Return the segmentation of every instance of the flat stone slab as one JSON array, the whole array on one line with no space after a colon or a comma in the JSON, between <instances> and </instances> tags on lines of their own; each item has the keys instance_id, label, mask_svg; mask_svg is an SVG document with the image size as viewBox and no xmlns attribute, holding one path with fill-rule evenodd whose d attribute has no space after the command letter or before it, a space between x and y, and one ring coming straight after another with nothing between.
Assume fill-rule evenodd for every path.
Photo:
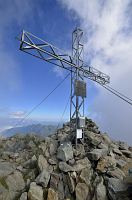
<instances>
[{"instance_id":1,"label":"flat stone slab","mask_svg":"<svg viewBox=\"0 0 132 200\"><path fill-rule=\"evenodd\" d=\"M0 161L0 177L8 176L10 174L14 171L15 171L15 167L16 168L14 164L8 162L4 162Z\"/></svg>"}]
</instances>

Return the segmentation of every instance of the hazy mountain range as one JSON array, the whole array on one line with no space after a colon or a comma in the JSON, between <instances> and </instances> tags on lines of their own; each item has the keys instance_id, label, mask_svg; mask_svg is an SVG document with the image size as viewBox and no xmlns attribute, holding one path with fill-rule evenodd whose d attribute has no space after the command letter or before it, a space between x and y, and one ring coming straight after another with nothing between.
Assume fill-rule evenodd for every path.
<instances>
[{"instance_id":1,"label":"hazy mountain range","mask_svg":"<svg viewBox=\"0 0 132 200\"><path fill-rule=\"evenodd\" d=\"M10 128L5 130L1 132L1 135L5 137L9 137L16 134L23 134L23 135L31 133L37 134L43 136L47 136L51 134L54 134L57 129L57 125L51 125L47 124L49 125L37 124L33 124L31 125L19 127Z\"/></svg>"}]
</instances>

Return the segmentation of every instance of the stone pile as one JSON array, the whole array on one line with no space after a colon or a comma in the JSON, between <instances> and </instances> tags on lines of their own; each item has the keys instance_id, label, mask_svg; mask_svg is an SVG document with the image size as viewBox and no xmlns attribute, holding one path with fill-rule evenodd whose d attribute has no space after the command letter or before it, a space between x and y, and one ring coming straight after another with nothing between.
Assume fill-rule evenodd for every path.
<instances>
[{"instance_id":1,"label":"stone pile","mask_svg":"<svg viewBox=\"0 0 132 200\"><path fill-rule=\"evenodd\" d=\"M70 130L69 123L63 125L63 128L59 129L56 134L50 136L45 138L33 135L28 135L24 136L16 135L7 139L0 139L0 200L120 200L122 199L127 200L132 199L132 178L131 174L132 166L132 148L123 142L116 142L111 140L108 135L100 132L96 124L92 120L86 119L85 136L84 143L80 143L75 149L74 140L75 134L73 130Z\"/></svg>"}]
</instances>

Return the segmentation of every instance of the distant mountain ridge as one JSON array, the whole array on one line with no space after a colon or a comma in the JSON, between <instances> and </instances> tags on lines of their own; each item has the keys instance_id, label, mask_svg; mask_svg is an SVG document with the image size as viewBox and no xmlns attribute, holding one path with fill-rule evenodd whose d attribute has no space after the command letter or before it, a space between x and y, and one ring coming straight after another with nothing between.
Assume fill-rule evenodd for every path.
<instances>
[{"instance_id":1,"label":"distant mountain ridge","mask_svg":"<svg viewBox=\"0 0 132 200\"><path fill-rule=\"evenodd\" d=\"M19 127L16 127L8 129L5 130L1 132L1 136L2 135L5 137L9 137L13 135L18 134L18 133L23 135L27 134L32 133L43 136L47 136L53 134L54 134L57 129L57 125L49 125L37 124L33 124L31 125Z\"/></svg>"}]
</instances>

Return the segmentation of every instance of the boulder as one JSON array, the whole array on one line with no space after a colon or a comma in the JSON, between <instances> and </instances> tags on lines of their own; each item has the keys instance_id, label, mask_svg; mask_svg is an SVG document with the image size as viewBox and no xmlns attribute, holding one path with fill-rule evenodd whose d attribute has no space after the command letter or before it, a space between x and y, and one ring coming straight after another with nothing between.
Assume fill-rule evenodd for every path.
<instances>
[{"instance_id":1,"label":"boulder","mask_svg":"<svg viewBox=\"0 0 132 200\"><path fill-rule=\"evenodd\" d=\"M78 183L75 190L76 196L76 200L87 200L88 195L89 191L89 190L88 186L84 183Z\"/></svg>"},{"instance_id":2,"label":"boulder","mask_svg":"<svg viewBox=\"0 0 132 200\"><path fill-rule=\"evenodd\" d=\"M100 181L96 186L95 190L95 194L94 195L96 200L107 200L108 198L107 197L107 193L105 185L103 183L103 179L101 179L101 183Z\"/></svg>"},{"instance_id":3,"label":"boulder","mask_svg":"<svg viewBox=\"0 0 132 200\"><path fill-rule=\"evenodd\" d=\"M30 188L28 192L28 199L31 200L44 200L43 197L43 191L42 187L38 186L35 182L33 182L30 184Z\"/></svg>"},{"instance_id":4,"label":"boulder","mask_svg":"<svg viewBox=\"0 0 132 200\"><path fill-rule=\"evenodd\" d=\"M103 157L107 155L107 149L94 149L94 150L88 153L88 156L90 160L96 161Z\"/></svg>"},{"instance_id":5,"label":"boulder","mask_svg":"<svg viewBox=\"0 0 132 200\"><path fill-rule=\"evenodd\" d=\"M128 150L128 146L127 143L123 142L119 142L119 149L122 150Z\"/></svg>"},{"instance_id":6,"label":"boulder","mask_svg":"<svg viewBox=\"0 0 132 200\"><path fill-rule=\"evenodd\" d=\"M91 179L93 174L93 170L90 168L85 168L83 169L82 169L81 173L79 179L80 177L81 182L85 182L88 187L91 183Z\"/></svg>"},{"instance_id":7,"label":"boulder","mask_svg":"<svg viewBox=\"0 0 132 200\"><path fill-rule=\"evenodd\" d=\"M91 168L91 163L87 157L86 157L82 159L81 159L77 161L76 162L74 166L73 164L74 171L80 171L85 168Z\"/></svg>"},{"instance_id":8,"label":"boulder","mask_svg":"<svg viewBox=\"0 0 132 200\"><path fill-rule=\"evenodd\" d=\"M109 178L108 181L108 193L111 200L123 199L121 198L126 197L127 197L127 191L128 187L127 186L123 181L123 180L118 179L114 178Z\"/></svg>"},{"instance_id":9,"label":"boulder","mask_svg":"<svg viewBox=\"0 0 132 200\"><path fill-rule=\"evenodd\" d=\"M95 145L93 146L97 146L102 142L102 138L98 137L100 136L90 131L86 131L85 134L85 135L87 138L90 144Z\"/></svg>"},{"instance_id":10,"label":"boulder","mask_svg":"<svg viewBox=\"0 0 132 200\"><path fill-rule=\"evenodd\" d=\"M74 171L74 168L66 163L67 162L59 162L59 169L64 172L67 172Z\"/></svg>"},{"instance_id":11,"label":"boulder","mask_svg":"<svg viewBox=\"0 0 132 200\"><path fill-rule=\"evenodd\" d=\"M39 155L38 160L38 167L40 172L44 171L43 170L44 168L44 170L48 168L48 164L46 159L43 155Z\"/></svg>"},{"instance_id":12,"label":"boulder","mask_svg":"<svg viewBox=\"0 0 132 200\"><path fill-rule=\"evenodd\" d=\"M26 192L22 193L22 194L20 198L20 200L27 200L27 192Z\"/></svg>"},{"instance_id":13,"label":"boulder","mask_svg":"<svg viewBox=\"0 0 132 200\"><path fill-rule=\"evenodd\" d=\"M110 176L114 178L122 179L122 181L125 176L124 172L118 168L116 168L112 170L108 170L106 173Z\"/></svg>"},{"instance_id":14,"label":"boulder","mask_svg":"<svg viewBox=\"0 0 132 200\"><path fill-rule=\"evenodd\" d=\"M48 191L48 195L47 200L58 200L58 193L56 192L51 188L49 188Z\"/></svg>"},{"instance_id":15,"label":"boulder","mask_svg":"<svg viewBox=\"0 0 132 200\"><path fill-rule=\"evenodd\" d=\"M106 157L99 160L97 165L96 170L99 172L105 173L108 169L114 169L116 166L116 160L110 156L106 156Z\"/></svg>"},{"instance_id":16,"label":"boulder","mask_svg":"<svg viewBox=\"0 0 132 200\"><path fill-rule=\"evenodd\" d=\"M15 165L12 163L8 162L0 161L0 177L4 177L7 176L12 173L15 169Z\"/></svg>"},{"instance_id":17,"label":"boulder","mask_svg":"<svg viewBox=\"0 0 132 200\"><path fill-rule=\"evenodd\" d=\"M113 150L114 153L119 155L120 157L122 154L122 153L119 149L115 148Z\"/></svg>"},{"instance_id":18,"label":"boulder","mask_svg":"<svg viewBox=\"0 0 132 200\"><path fill-rule=\"evenodd\" d=\"M120 159L116 161L117 163L117 167L121 168L125 166L127 163L127 162L121 159Z\"/></svg>"},{"instance_id":19,"label":"boulder","mask_svg":"<svg viewBox=\"0 0 132 200\"><path fill-rule=\"evenodd\" d=\"M19 196L24 189L25 187L25 183L22 175L21 172L16 171L14 172L8 176L5 180L6 186L7 187L9 192L10 200L13 200Z\"/></svg>"},{"instance_id":20,"label":"boulder","mask_svg":"<svg viewBox=\"0 0 132 200\"><path fill-rule=\"evenodd\" d=\"M67 178L67 182L71 193L73 193L75 189L75 184L74 180L71 176L70 173L68 173Z\"/></svg>"},{"instance_id":21,"label":"boulder","mask_svg":"<svg viewBox=\"0 0 132 200\"><path fill-rule=\"evenodd\" d=\"M121 151L126 157L131 158L132 158L132 152L128 150L121 150Z\"/></svg>"},{"instance_id":22,"label":"boulder","mask_svg":"<svg viewBox=\"0 0 132 200\"><path fill-rule=\"evenodd\" d=\"M37 184L43 186L43 187L47 187L50 179L50 173L45 169L43 169L43 170L38 176L35 181L36 181Z\"/></svg>"},{"instance_id":23,"label":"boulder","mask_svg":"<svg viewBox=\"0 0 132 200\"><path fill-rule=\"evenodd\" d=\"M64 184L62 180L60 182L59 180L58 187L58 194L59 200L64 200L64 195L65 197L64 190Z\"/></svg>"},{"instance_id":24,"label":"boulder","mask_svg":"<svg viewBox=\"0 0 132 200\"><path fill-rule=\"evenodd\" d=\"M62 143L58 149L57 158L65 162L69 160L73 159L73 151L72 146L70 142L64 142L66 143Z\"/></svg>"},{"instance_id":25,"label":"boulder","mask_svg":"<svg viewBox=\"0 0 132 200\"><path fill-rule=\"evenodd\" d=\"M50 184L50 188L52 188L56 190L58 189L58 185L60 180L60 175L57 173L51 173Z\"/></svg>"}]
</instances>

